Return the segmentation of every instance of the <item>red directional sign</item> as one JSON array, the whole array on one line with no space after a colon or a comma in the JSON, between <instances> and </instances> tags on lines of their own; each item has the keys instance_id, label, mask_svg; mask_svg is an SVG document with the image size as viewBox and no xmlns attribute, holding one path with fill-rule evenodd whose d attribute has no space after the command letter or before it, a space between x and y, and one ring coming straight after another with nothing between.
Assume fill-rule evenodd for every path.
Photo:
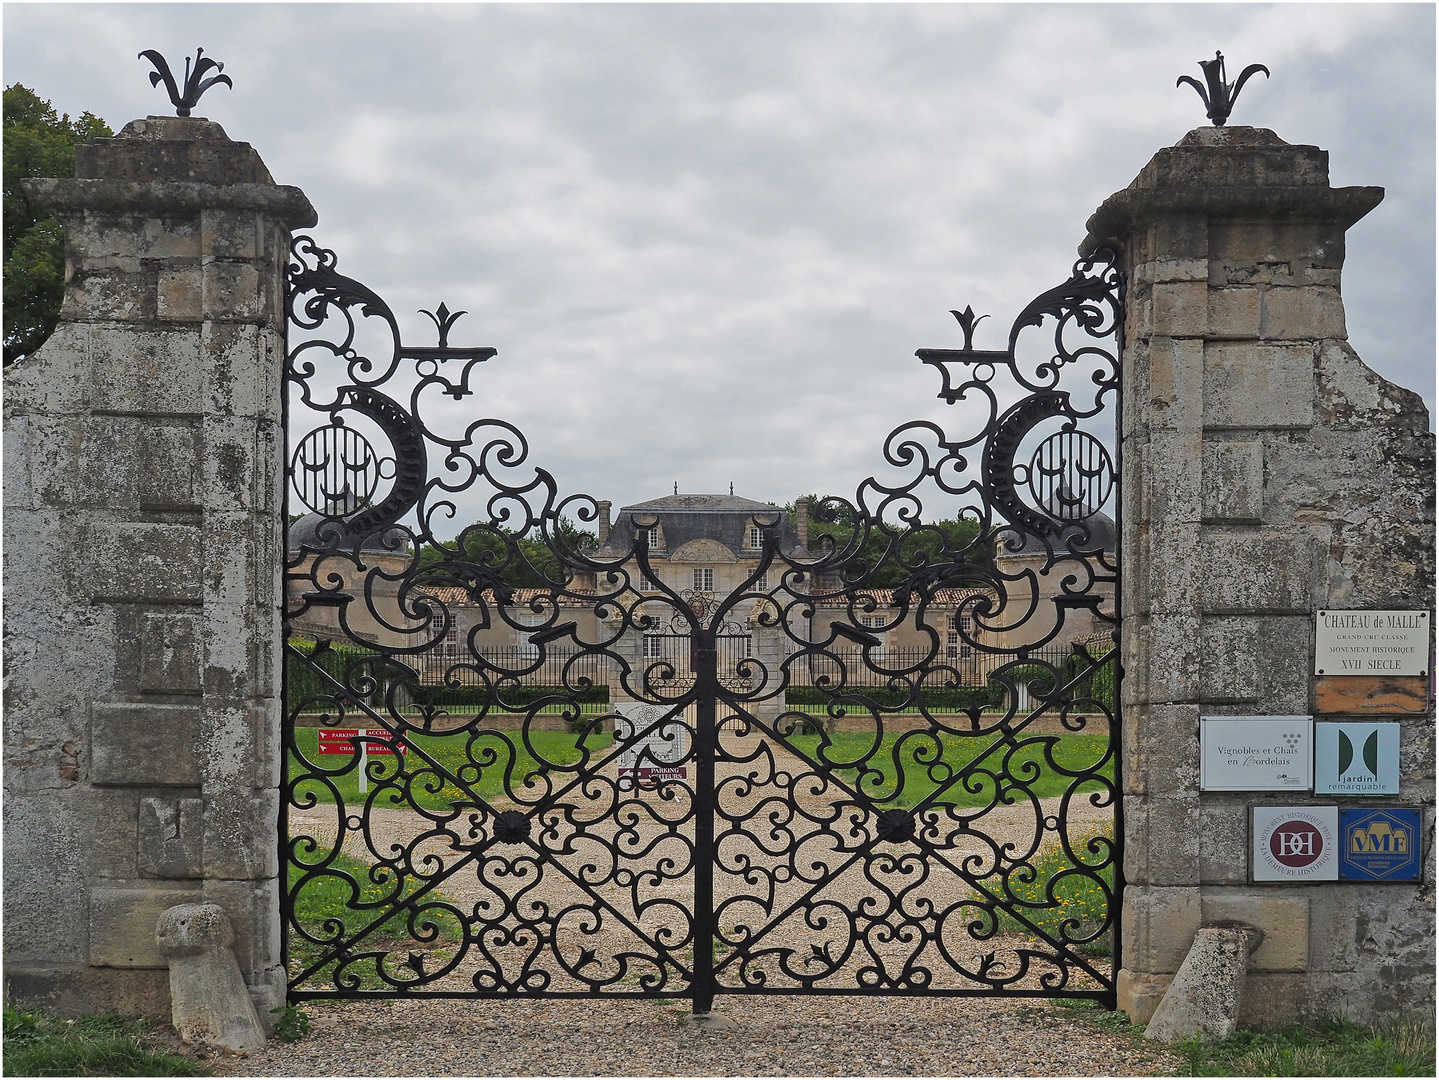
<instances>
[{"instance_id":1,"label":"red directional sign","mask_svg":"<svg viewBox=\"0 0 1439 1080\"><path fill-rule=\"evenodd\" d=\"M320 728L318 732L318 754L351 754L356 751L356 736L369 736L365 741L365 752L370 756L393 755L392 741L399 746L401 754L408 753L408 747L402 742L395 740L387 729L332 729ZM383 742L376 739L393 740Z\"/></svg>"}]
</instances>

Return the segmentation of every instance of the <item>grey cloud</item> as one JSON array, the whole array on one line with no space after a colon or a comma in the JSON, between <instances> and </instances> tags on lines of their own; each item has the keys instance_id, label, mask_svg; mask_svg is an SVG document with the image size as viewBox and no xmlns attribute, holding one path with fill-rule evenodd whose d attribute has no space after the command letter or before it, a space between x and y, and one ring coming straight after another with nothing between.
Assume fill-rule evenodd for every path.
<instances>
[{"instance_id":1,"label":"grey cloud","mask_svg":"<svg viewBox=\"0 0 1439 1080\"><path fill-rule=\"evenodd\" d=\"M176 57L202 43L235 75L235 91L211 91L204 106L234 137L254 143L279 181L302 185L321 212L317 238L340 253L342 268L386 295L412 337L434 332L416 311L440 301L471 311L455 332L502 350L485 369L480 411L516 422L562 487L630 503L670 490L726 490L782 501L801 491L849 492L880 465L884 435L909 417L957 420L913 350L959 341L949 307L993 312L980 337L996 342L1028 298L1066 276L1093 207L1204 117L1197 97L1173 81L1219 47L1237 63L1267 62L1275 76L1246 86L1235 119L1329 148L1335 183L1384 184L1386 203L1351 231L1345 287L1353 344L1377 371L1434 399L1434 8L1420 5L921 5L49 6L5 5L5 72L73 113L92 108L115 125L162 108L133 55L152 46Z\"/></svg>"}]
</instances>

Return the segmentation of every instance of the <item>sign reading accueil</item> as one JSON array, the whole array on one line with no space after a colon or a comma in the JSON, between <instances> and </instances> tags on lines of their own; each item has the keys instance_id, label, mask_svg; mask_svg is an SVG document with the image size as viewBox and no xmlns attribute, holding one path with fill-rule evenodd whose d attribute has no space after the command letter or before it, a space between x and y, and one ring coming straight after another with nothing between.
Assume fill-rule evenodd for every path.
<instances>
[{"instance_id":1,"label":"sign reading accueil","mask_svg":"<svg viewBox=\"0 0 1439 1080\"><path fill-rule=\"evenodd\" d=\"M1345 808L1340 813L1340 877L1346 880L1381 881L1418 881L1421 876L1421 812L1419 808L1355 809Z\"/></svg>"},{"instance_id":2,"label":"sign reading accueil","mask_svg":"<svg viewBox=\"0 0 1439 1080\"><path fill-rule=\"evenodd\" d=\"M1201 791L1308 791L1311 785L1312 769L1312 716L1287 716L1283 717L1201 717Z\"/></svg>"},{"instance_id":3,"label":"sign reading accueil","mask_svg":"<svg viewBox=\"0 0 1439 1080\"><path fill-rule=\"evenodd\" d=\"M1399 751L1400 725L1396 723L1350 721L1346 722L1323 722L1315 724L1314 794L1368 795L1397 795L1399 791Z\"/></svg>"},{"instance_id":4,"label":"sign reading accueil","mask_svg":"<svg viewBox=\"0 0 1439 1080\"><path fill-rule=\"evenodd\" d=\"M1339 867L1338 836L1338 807L1253 807L1252 872L1254 881L1301 882L1337 880Z\"/></svg>"},{"instance_id":5,"label":"sign reading accueil","mask_svg":"<svg viewBox=\"0 0 1439 1080\"><path fill-rule=\"evenodd\" d=\"M653 705L627 702L615 704L615 740L622 745L617 761L617 775L622 791L635 787L654 788L665 782L687 779L687 766L684 762L689 750L689 728L677 719L662 722L667 710Z\"/></svg>"},{"instance_id":6,"label":"sign reading accueil","mask_svg":"<svg viewBox=\"0 0 1439 1080\"><path fill-rule=\"evenodd\" d=\"M1428 674L1430 613L1423 611L1344 611L1322 610L1316 613L1315 675L1407 676Z\"/></svg>"}]
</instances>

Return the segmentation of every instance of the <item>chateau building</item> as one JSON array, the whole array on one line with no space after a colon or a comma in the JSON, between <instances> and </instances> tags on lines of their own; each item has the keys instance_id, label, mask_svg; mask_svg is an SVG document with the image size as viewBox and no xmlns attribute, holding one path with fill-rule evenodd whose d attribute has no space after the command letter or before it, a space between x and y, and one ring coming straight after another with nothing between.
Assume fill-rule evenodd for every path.
<instances>
[{"instance_id":1,"label":"chateau building","mask_svg":"<svg viewBox=\"0 0 1439 1080\"><path fill-rule=\"evenodd\" d=\"M1061 557L1072 540L1082 550L1103 550L1112 563L1115 539L1114 523L1102 513L1057 532L1050 542L1004 529L997 537L993 561L994 585L933 589L918 603L900 604L890 588L868 588L837 596L837 582L802 570L812 559L808 499L797 498L793 516L781 506L730 495L677 493L612 510L609 502L600 500L596 543L587 555L615 567L613 582L605 572L580 571L557 603L550 589L514 588L500 603L493 590L437 585L401 599L392 580L412 557L401 530L355 542L340 521L312 513L290 526L291 557L305 570L337 529L341 554L324 555L319 571L291 580L291 609L307 594L310 604L291 622L291 632L306 637L362 640L398 649L434 644L405 658L426 682L443 680L451 667L478 653L504 670L521 671L542 658L542 648L533 638L546 627L568 623L581 643L615 640L619 607L596 602L609 594L651 621L624 633L613 649L636 666L664 659L687 671L690 644L684 617L676 618L676 602L703 608L739 592L753 594L728 610L721 636L722 663L752 655L760 611L786 609L788 633L768 628L781 657L800 651L804 642L829 643L826 651L844 658L853 678L865 668L900 669L932 657L970 685L983 684L994 666L1012 660L1012 650L1029 647L1052 659L1078 641L1106 652L1113 608L1113 586L1074 590L1072 578L1100 560ZM560 639L544 649L545 669L524 676L550 684L575 645ZM805 683L821 672L809 663L791 669L791 680ZM763 555L766 530L776 536L777 555L766 565ZM1085 603L1068 602L1070 591L1084 592Z\"/></svg>"}]
</instances>

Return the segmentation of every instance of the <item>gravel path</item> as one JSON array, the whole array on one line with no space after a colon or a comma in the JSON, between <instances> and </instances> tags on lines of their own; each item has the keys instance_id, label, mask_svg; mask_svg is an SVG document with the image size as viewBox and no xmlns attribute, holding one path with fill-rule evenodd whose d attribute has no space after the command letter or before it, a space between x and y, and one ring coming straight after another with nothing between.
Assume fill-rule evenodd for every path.
<instances>
[{"instance_id":1,"label":"gravel path","mask_svg":"<svg viewBox=\"0 0 1439 1080\"><path fill-rule=\"evenodd\" d=\"M735 1021L733 1030L699 1030L681 1021L689 1006L686 1002L563 1000L462 1001L458 1000L306 1003L315 1028L308 1038L293 1044L274 1043L247 1058L229 1057L212 1060L216 1075L273 1076L1138 1076L1171 1074L1181 1060L1171 1053L1067 1015L1066 1011L1041 1000L816 997L721 998L714 1011Z\"/></svg>"}]
</instances>

